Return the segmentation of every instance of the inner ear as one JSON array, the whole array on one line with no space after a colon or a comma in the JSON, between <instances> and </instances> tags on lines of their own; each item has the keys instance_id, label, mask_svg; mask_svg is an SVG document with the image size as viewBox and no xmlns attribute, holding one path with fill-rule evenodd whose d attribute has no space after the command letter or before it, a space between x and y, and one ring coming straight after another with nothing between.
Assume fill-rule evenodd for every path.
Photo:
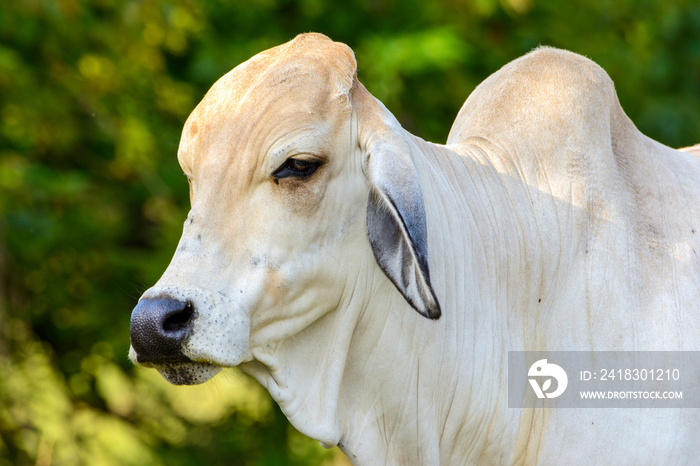
<instances>
[{"instance_id":1,"label":"inner ear","mask_svg":"<svg viewBox=\"0 0 700 466\"><path fill-rule=\"evenodd\" d=\"M425 225L416 224L416 218L406 218L392 198L386 194L376 189L370 189L367 205L367 234L377 263L411 306L422 315L430 319L438 319L441 314L440 306L431 285L427 254L427 239L425 233ZM425 222L424 213L420 218ZM422 212L422 198L420 208Z\"/></svg>"}]
</instances>

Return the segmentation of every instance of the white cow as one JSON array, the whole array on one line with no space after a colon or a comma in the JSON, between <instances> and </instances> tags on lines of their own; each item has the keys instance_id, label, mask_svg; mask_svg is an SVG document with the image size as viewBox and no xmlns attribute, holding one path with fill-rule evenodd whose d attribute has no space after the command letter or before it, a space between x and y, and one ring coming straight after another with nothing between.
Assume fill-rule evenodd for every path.
<instances>
[{"instance_id":1,"label":"white cow","mask_svg":"<svg viewBox=\"0 0 700 466\"><path fill-rule=\"evenodd\" d=\"M192 208L172 262L156 285L145 293L132 315L132 361L156 369L173 384L206 382L223 366L238 366L266 387L296 429L328 446L338 445L355 464L685 464L699 461L700 412L696 409L522 409L507 407L507 353L512 350L700 350L700 165L698 157L666 147L642 135L622 111L609 76L593 62L569 52L543 47L505 66L479 86L463 105L445 145L431 144L409 134L357 79L353 51L318 34L307 34L255 56L218 80L186 122L177 157L190 183Z\"/></svg>"}]
</instances>

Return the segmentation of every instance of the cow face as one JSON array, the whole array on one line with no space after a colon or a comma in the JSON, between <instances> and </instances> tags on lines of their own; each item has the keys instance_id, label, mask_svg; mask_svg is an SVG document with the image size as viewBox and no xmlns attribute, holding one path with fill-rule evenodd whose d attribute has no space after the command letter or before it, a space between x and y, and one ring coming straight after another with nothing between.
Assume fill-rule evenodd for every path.
<instances>
[{"instance_id":1,"label":"cow face","mask_svg":"<svg viewBox=\"0 0 700 466\"><path fill-rule=\"evenodd\" d=\"M355 60L349 48L318 35L304 35L287 44L259 54L220 79L193 112L184 127L178 158L190 184L191 207L176 254L159 282L145 293L132 314L130 358L137 363L157 368L167 380L180 385L207 381L222 366L235 366L253 360L265 363L266 356L282 341L293 336L339 306L345 294L360 291L370 295L376 269L384 281L389 278L412 306L428 317L439 317L439 308L429 283L426 230L421 193L406 141L391 136L397 128L376 115L389 113L366 92L355 78ZM358 285L361 276L369 286Z\"/></svg>"}]
</instances>

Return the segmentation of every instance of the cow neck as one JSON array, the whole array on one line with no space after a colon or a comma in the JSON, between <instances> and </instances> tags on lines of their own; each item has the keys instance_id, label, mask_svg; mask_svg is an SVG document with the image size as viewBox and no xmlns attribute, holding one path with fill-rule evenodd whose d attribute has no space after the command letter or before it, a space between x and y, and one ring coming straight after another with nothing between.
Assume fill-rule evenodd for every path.
<instances>
[{"instance_id":1,"label":"cow neck","mask_svg":"<svg viewBox=\"0 0 700 466\"><path fill-rule=\"evenodd\" d=\"M496 170L478 147L462 147L459 152L413 138L413 158L421 183L427 217L429 265L432 283L441 302L443 315L437 322L425 319L412 310L388 282L377 289L355 328L344 370L337 413L341 436L340 446L355 464L432 464L456 462L494 462L516 442L518 424L518 410L508 410L504 391L485 382L503 380L508 349L522 349L522 334L511 335L508 327L523 328L508 320L518 320L509 309L519 305L523 289L542 272L530 265L528 283L515 284L508 281L526 274L525 250L532 247L524 237L532 215L527 209L513 210L513 197L525 196L517 191L518 183L511 183Z\"/></svg>"}]
</instances>

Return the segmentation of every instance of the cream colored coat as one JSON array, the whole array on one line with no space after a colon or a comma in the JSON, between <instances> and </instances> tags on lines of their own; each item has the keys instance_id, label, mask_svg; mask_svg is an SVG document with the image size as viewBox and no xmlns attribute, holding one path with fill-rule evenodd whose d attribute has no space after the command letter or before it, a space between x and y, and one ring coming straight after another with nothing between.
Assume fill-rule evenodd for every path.
<instances>
[{"instance_id":1,"label":"cream colored coat","mask_svg":"<svg viewBox=\"0 0 700 466\"><path fill-rule=\"evenodd\" d=\"M218 80L186 122L178 156L191 185L192 206L179 247L162 278L143 298L169 297L191 303L195 311L181 350L192 362L150 363L173 383L203 383L222 366L238 366L264 384L296 429L328 446L339 445L355 464L688 464L698 461L699 409L516 409L507 407L507 352L514 350L700 350L700 164L697 156L670 149L642 135L622 112L609 76L591 60L563 51L543 47L511 63L483 82L462 106L445 146L426 142L404 131L387 109L356 80L356 62L350 48L311 33L257 55ZM310 176L278 176L291 158L317 168Z\"/></svg>"}]
</instances>

